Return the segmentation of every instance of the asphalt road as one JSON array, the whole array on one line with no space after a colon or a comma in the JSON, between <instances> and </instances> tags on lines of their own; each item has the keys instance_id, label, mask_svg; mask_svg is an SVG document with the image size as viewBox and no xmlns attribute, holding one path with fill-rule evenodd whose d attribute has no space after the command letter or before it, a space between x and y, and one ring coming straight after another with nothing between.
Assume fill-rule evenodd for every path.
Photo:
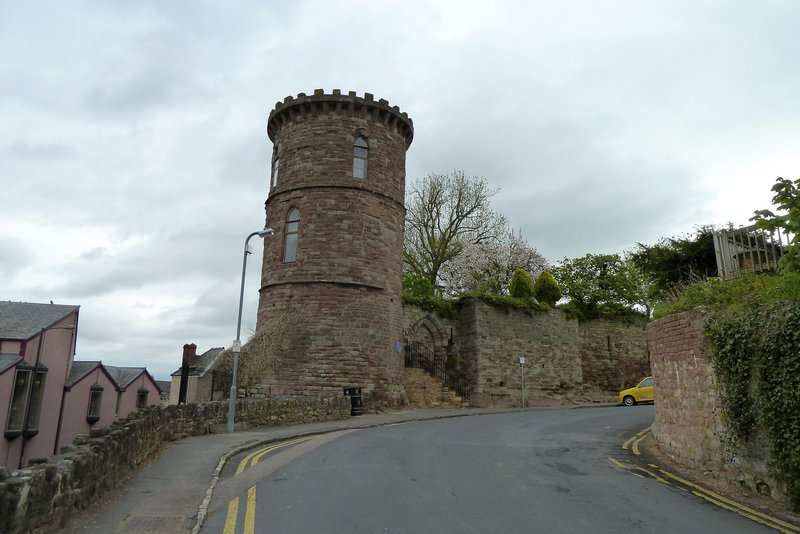
<instances>
[{"instance_id":1,"label":"asphalt road","mask_svg":"<svg viewBox=\"0 0 800 534\"><path fill-rule=\"evenodd\" d=\"M632 474L609 459L621 455L620 444L653 423L653 406L634 406L545 411L529 411L418 422L332 434L264 448L233 461L223 483L219 487L202 533L504 533L509 532L554 533L775 533L771 529L723 509L678 488Z\"/></svg>"}]
</instances>

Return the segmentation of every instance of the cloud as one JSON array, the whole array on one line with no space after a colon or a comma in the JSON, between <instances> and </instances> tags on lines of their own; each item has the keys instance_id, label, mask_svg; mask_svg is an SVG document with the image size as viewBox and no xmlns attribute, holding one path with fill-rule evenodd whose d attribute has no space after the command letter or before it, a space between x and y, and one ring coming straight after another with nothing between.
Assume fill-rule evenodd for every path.
<instances>
[{"instance_id":1,"label":"cloud","mask_svg":"<svg viewBox=\"0 0 800 534\"><path fill-rule=\"evenodd\" d=\"M0 191L5 201L0 230L0 277L5 281L3 299L81 304L79 356L123 365L141 363L169 373L178 365L182 344L194 340L200 349L229 343L235 332L243 239L263 225L271 144L264 129L269 111L286 96L321 88L373 93L408 113L415 123L415 138L407 157L407 184L429 173L462 169L501 190L492 203L551 262L592 252L614 252L692 230L697 224L744 223L755 209L768 208L775 176L798 177L800 71L794 67L800 50L795 28L800 9L793 1L762 4L681 1L668 3L570 1L555 3L513 1L497 5L473 2L352 2L334 5L320 0L272 4L242 0L229 4L146 1L131 3L15 3L0 16L0 48L15 51L0 58ZM245 335L255 322L260 255L250 256L243 318Z\"/></svg>"}]
</instances>

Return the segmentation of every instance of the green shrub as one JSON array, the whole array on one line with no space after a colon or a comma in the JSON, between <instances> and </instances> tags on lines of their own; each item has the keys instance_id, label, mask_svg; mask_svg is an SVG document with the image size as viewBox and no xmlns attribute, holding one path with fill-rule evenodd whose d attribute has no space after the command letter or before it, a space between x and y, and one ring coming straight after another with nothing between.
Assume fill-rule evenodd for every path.
<instances>
[{"instance_id":1,"label":"green shrub","mask_svg":"<svg viewBox=\"0 0 800 534\"><path fill-rule=\"evenodd\" d=\"M567 318L576 319L581 322L584 322L597 319L612 319L625 321L631 323L639 321L647 322L649 318L646 313L629 308L622 305L613 303L587 304L577 302L573 300L566 303L557 305L558 309L564 311Z\"/></svg>"},{"instance_id":2,"label":"green shrub","mask_svg":"<svg viewBox=\"0 0 800 534\"><path fill-rule=\"evenodd\" d=\"M525 269L517 268L513 274L509 287L509 293L512 298L525 299L529 299L533 297L534 293L534 286L533 281L529 273Z\"/></svg>"},{"instance_id":3,"label":"green shrub","mask_svg":"<svg viewBox=\"0 0 800 534\"><path fill-rule=\"evenodd\" d=\"M555 307L557 301L561 298L562 294L561 289L549 271L542 271L537 278L533 287L533 295L536 300L540 302L544 302L548 304L552 307Z\"/></svg>"},{"instance_id":4,"label":"green shrub","mask_svg":"<svg viewBox=\"0 0 800 534\"><path fill-rule=\"evenodd\" d=\"M459 307L472 300L477 299L491 305L496 308L507 312L513 309L525 311L530 314L543 311L546 311L550 309L548 305L537 301L533 298L516 298L509 296L478 292L473 292L460 296L456 303Z\"/></svg>"},{"instance_id":5,"label":"green shrub","mask_svg":"<svg viewBox=\"0 0 800 534\"><path fill-rule=\"evenodd\" d=\"M717 309L724 309L729 312L747 310L757 303L793 300L800 300L800 274L794 273L785 275L763 274L745 274L733 279L711 278L705 281L683 286L672 301L655 304L654 319L674 313L688 311L698 306L704 306Z\"/></svg>"},{"instance_id":6,"label":"green shrub","mask_svg":"<svg viewBox=\"0 0 800 534\"><path fill-rule=\"evenodd\" d=\"M434 288L430 280L413 273L407 273L403 275L402 282L402 293L412 298L433 297L434 295Z\"/></svg>"}]
</instances>

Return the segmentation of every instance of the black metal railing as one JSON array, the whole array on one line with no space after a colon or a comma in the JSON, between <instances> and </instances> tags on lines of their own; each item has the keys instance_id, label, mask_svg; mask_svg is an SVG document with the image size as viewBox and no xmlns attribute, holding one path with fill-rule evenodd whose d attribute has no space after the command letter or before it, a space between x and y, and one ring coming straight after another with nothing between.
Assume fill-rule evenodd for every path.
<instances>
[{"instance_id":1,"label":"black metal railing","mask_svg":"<svg viewBox=\"0 0 800 534\"><path fill-rule=\"evenodd\" d=\"M448 365L446 361L436 357L433 351L427 347L419 343L413 342L408 342L405 347L405 367L418 368L422 369L435 378L445 386L453 390L460 396L465 399L469 399L471 388L471 381L462 373L453 366Z\"/></svg>"}]
</instances>

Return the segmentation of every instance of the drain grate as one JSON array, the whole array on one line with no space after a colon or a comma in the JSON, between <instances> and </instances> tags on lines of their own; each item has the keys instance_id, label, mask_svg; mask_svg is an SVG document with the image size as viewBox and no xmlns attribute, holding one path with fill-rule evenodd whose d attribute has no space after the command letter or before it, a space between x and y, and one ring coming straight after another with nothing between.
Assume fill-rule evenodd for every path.
<instances>
[{"instance_id":1,"label":"drain grate","mask_svg":"<svg viewBox=\"0 0 800 534\"><path fill-rule=\"evenodd\" d=\"M182 522L184 518L180 516L162 516L140 515L134 515L127 519L116 532L121 534L126 533L158 533L165 534L175 532L177 528Z\"/></svg>"}]
</instances>

